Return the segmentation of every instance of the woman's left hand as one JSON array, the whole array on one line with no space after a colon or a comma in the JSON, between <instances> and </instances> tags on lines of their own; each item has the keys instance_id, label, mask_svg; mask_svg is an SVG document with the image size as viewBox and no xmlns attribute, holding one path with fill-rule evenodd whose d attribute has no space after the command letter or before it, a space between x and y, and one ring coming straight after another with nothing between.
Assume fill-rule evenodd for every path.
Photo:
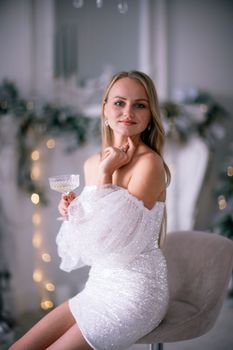
<instances>
[{"instance_id":1,"label":"woman's left hand","mask_svg":"<svg viewBox=\"0 0 233 350\"><path fill-rule=\"evenodd\" d=\"M66 217L68 213L68 208L71 202L74 200L76 196L74 192L70 192L67 194L62 194L61 199L58 206L59 213L64 217Z\"/></svg>"}]
</instances>

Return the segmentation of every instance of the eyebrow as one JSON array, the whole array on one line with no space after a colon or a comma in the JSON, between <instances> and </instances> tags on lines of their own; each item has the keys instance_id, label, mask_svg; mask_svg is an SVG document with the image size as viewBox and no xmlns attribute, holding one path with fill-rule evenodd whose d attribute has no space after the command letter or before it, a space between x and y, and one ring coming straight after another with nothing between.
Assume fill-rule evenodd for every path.
<instances>
[{"instance_id":1,"label":"eyebrow","mask_svg":"<svg viewBox=\"0 0 233 350\"><path fill-rule=\"evenodd\" d=\"M144 98L137 98L139 99L135 99L135 101L144 101L149 102L149 100ZM114 99L119 98L124 100L128 99L127 98L120 96L115 96L113 97Z\"/></svg>"}]
</instances>

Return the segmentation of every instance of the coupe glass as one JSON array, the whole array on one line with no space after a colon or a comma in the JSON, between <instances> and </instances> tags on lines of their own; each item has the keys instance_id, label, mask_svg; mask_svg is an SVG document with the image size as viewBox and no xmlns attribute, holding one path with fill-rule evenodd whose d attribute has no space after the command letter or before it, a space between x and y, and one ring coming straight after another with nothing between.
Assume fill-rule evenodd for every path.
<instances>
[{"instance_id":1,"label":"coupe glass","mask_svg":"<svg viewBox=\"0 0 233 350\"><path fill-rule=\"evenodd\" d=\"M80 176L77 174L68 174L64 175L59 175L51 177L49 177L49 180L50 188L55 191L68 195L69 193L78 187L80 183L79 178ZM58 220L68 220L68 218L59 217Z\"/></svg>"}]
</instances>

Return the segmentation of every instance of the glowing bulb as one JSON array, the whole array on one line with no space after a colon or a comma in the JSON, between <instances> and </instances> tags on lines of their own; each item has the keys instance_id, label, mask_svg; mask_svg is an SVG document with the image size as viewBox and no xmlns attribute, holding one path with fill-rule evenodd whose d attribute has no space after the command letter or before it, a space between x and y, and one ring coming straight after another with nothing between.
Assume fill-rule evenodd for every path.
<instances>
[{"instance_id":1,"label":"glowing bulb","mask_svg":"<svg viewBox=\"0 0 233 350\"><path fill-rule=\"evenodd\" d=\"M34 282L37 282L38 283L42 281L43 275L41 270L37 269L33 272L33 278Z\"/></svg>"},{"instance_id":2,"label":"glowing bulb","mask_svg":"<svg viewBox=\"0 0 233 350\"><path fill-rule=\"evenodd\" d=\"M227 205L225 197L222 195L218 197L218 201L219 209L221 210L225 209Z\"/></svg>"},{"instance_id":3,"label":"glowing bulb","mask_svg":"<svg viewBox=\"0 0 233 350\"><path fill-rule=\"evenodd\" d=\"M32 221L34 225L39 225L41 222L41 215L38 213L34 213L32 217Z\"/></svg>"},{"instance_id":4,"label":"glowing bulb","mask_svg":"<svg viewBox=\"0 0 233 350\"><path fill-rule=\"evenodd\" d=\"M46 290L50 292L56 291L55 290L55 285L54 284L50 282L46 282L45 285Z\"/></svg>"},{"instance_id":5,"label":"glowing bulb","mask_svg":"<svg viewBox=\"0 0 233 350\"><path fill-rule=\"evenodd\" d=\"M37 193L33 193L31 196L31 200L33 204L38 204L40 202L40 198L38 194Z\"/></svg>"},{"instance_id":6,"label":"glowing bulb","mask_svg":"<svg viewBox=\"0 0 233 350\"><path fill-rule=\"evenodd\" d=\"M33 161L37 161L40 157L40 152L38 150L34 150L31 154L31 157Z\"/></svg>"},{"instance_id":7,"label":"glowing bulb","mask_svg":"<svg viewBox=\"0 0 233 350\"><path fill-rule=\"evenodd\" d=\"M42 241L42 237L39 231L37 232L33 235L32 243L35 248L39 248L41 245Z\"/></svg>"},{"instance_id":8,"label":"glowing bulb","mask_svg":"<svg viewBox=\"0 0 233 350\"><path fill-rule=\"evenodd\" d=\"M36 180L40 178L41 172L40 167L38 165L34 164L31 171L31 176L32 180Z\"/></svg>"},{"instance_id":9,"label":"glowing bulb","mask_svg":"<svg viewBox=\"0 0 233 350\"><path fill-rule=\"evenodd\" d=\"M233 166L228 166L227 171L227 175L229 176L233 176Z\"/></svg>"},{"instance_id":10,"label":"glowing bulb","mask_svg":"<svg viewBox=\"0 0 233 350\"><path fill-rule=\"evenodd\" d=\"M43 253L41 256L42 260L45 262L51 262L51 258L50 254L46 253Z\"/></svg>"},{"instance_id":11,"label":"glowing bulb","mask_svg":"<svg viewBox=\"0 0 233 350\"><path fill-rule=\"evenodd\" d=\"M56 143L57 142L53 139L49 139L48 141L47 139L46 145L48 149L53 149L55 147Z\"/></svg>"},{"instance_id":12,"label":"glowing bulb","mask_svg":"<svg viewBox=\"0 0 233 350\"><path fill-rule=\"evenodd\" d=\"M53 308L54 304L51 300L42 300L40 304L41 308L44 310L50 309Z\"/></svg>"}]
</instances>

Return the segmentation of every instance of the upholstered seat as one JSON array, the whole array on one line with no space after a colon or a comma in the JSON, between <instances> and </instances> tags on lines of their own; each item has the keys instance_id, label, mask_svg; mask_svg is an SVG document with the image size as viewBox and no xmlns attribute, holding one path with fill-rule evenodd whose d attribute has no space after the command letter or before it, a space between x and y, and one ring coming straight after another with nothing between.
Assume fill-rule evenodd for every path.
<instances>
[{"instance_id":1,"label":"upholstered seat","mask_svg":"<svg viewBox=\"0 0 233 350\"><path fill-rule=\"evenodd\" d=\"M190 339L201 336L210 330L215 323L224 301L229 283L233 265L233 241L216 234L196 231L181 231L168 233L164 251L167 260L168 270L168 277L170 293L170 303L166 317L156 329L138 341L138 343L151 344L151 349L155 349L155 343L159 345L159 349L163 349L161 343L174 342Z\"/></svg>"}]
</instances>

